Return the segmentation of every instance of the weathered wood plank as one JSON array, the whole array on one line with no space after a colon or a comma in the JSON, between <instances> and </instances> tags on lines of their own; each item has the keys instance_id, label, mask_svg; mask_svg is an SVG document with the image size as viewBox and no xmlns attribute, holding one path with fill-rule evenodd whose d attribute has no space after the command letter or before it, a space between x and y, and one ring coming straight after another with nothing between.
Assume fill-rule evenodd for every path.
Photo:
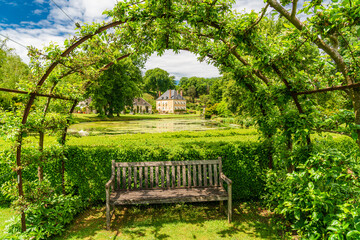
<instances>
[{"instance_id":1,"label":"weathered wood plank","mask_svg":"<svg viewBox=\"0 0 360 240\"><path fill-rule=\"evenodd\" d=\"M125 189L126 189L126 169L124 166L122 169L122 188Z\"/></svg>"},{"instance_id":2,"label":"weathered wood plank","mask_svg":"<svg viewBox=\"0 0 360 240\"><path fill-rule=\"evenodd\" d=\"M133 179L134 183L134 189L137 189L137 168L135 165L134 170L134 181Z\"/></svg>"},{"instance_id":3,"label":"weathered wood plank","mask_svg":"<svg viewBox=\"0 0 360 240\"><path fill-rule=\"evenodd\" d=\"M202 186L202 174L201 165L197 165L198 167L198 186Z\"/></svg>"},{"instance_id":4,"label":"weathered wood plank","mask_svg":"<svg viewBox=\"0 0 360 240\"><path fill-rule=\"evenodd\" d=\"M155 168L155 188L158 188L159 186L159 168L157 165Z\"/></svg>"},{"instance_id":5,"label":"weathered wood plank","mask_svg":"<svg viewBox=\"0 0 360 240\"><path fill-rule=\"evenodd\" d=\"M154 175L153 166L151 166L150 169L150 187L153 188L154 186Z\"/></svg>"},{"instance_id":6,"label":"weathered wood plank","mask_svg":"<svg viewBox=\"0 0 360 240\"><path fill-rule=\"evenodd\" d=\"M152 167L159 166L176 166L181 165L179 166L188 165L194 165L213 164L218 164L220 163L219 160L201 160L195 161L197 160L193 161L168 161L148 162L119 162L115 163L116 168L117 167L121 167L138 166L136 167L142 166L146 167L145 166L149 167L154 166Z\"/></svg>"},{"instance_id":7,"label":"weathered wood plank","mask_svg":"<svg viewBox=\"0 0 360 240\"><path fill-rule=\"evenodd\" d=\"M213 165L214 169L214 185L217 186L218 186L218 182L219 178L218 179L217 165L215 164Z\"/></svg>"},{"instance_id":8,"label":"weathered wood plank","mask_svg":"<svg viewBox=\"0 0 360 240\"><path fill-rule=\"evenodd\" d=\"M110 196L110 202L117 205L128 204L140 204L163 203L185 202L218 201L223 201L228 199L228 195L224 188L217 187L205 188L201 187L199 188L195 188L187 189L189 188L163 189L140 190L113 192Z\"/></svg>"},{"instance_id":9,"label":"weathered wood plank","mask_svg":"<svg viewBox=\"0 0 360 240\"><path fill-rule=\"evenodd\" d=\"M176 177L177 181L177 187L180 187L181 185L181 177L180 170L180 166L177 166L177 179Z\"/></svg>"},{"instance_id":10,"label":"weathered wood plank","mask_svg":"<svg viewBox=\"0 0 360 240\"><path fill-rule=\"evenodd\" d=\"M205 163L203 166L203 185L205 186L209 185L207 183L207 166Z\"/></svg>"},{"instance_id":11,"label":"weathered wood plank","mask_svg":"<svg viewBox=\"0 0 360 240\"><path fill-rule=\"evenodd\" d=\"M119 166L117 169L117 190L120 190L120 183L121 185L120 179L121 175Z\"/></svg>"},{"instance_id":12,"label":"weathered wood plank","mask_svg":"<svg viewBox=\"0 0 360 240\"><path fill-rule=\"evenodd\" d=\"M185 187L186 187L186 166L182 166L182 186Z\"/></svg>"},{"instance_id":13,"label":"weathered wood plank","mask_svg":"<svg viewBox=\"0 0 360 240\"><path fill-rule=\"evenodd\" d=\"M130 167L128 167L128 189L130 190L131 189L132 177L132 168Z\"/></svg>"},{"instance_id":14,"label":"weathered wood plank","mask_svg":"<svg viewBox=\"0 0 360 240\"><path fill-rule=\"evenodd\" d=\"M170 166L166 166L166 176L167 188L170 188Z\"/></svg>"},{"instance_id":15,"label":"weathered wood plank","mask_svg":"<svg viewBox=\"0 0 360 240\"><path fill-rule=\"evenodd\" d=\"M139 188L142 189L143 189L143 167L139 167Z\"/></svg>"},{"instance_id":16,"label":"weathered wood plank","mask_svg":"<svg viewBox=\"0 0 360 240\"><path fill-rule=\"evenodd\" d=\"M146 167L144 168L145 174L145 180L144 185L145 183L145 189L148 189L149 184L148 183L148 167Z\"/></svg>"},{"instance_id":17,"label":"weathered wood plank","mask_svg":"<svg viewBox=\"0 0 360 240\"><path fill-rule=\"evenodd\" d=\"M218 157L219 163L219 182L221 187L223 186L223 182L224 181L220 180L220 178L222 172L222 168L221 157Z\"/></svg>"},{"instance_id":18,"label":"weathered wood plank","mask_svg":"<svg viewBox=\"0 0 360 240\"><path fill-rule=\"evenodd\" d=\"M172 171L172 175L171 186L173 189L175 186L175 166L171 166Z\"/></svg>"},{"instance_id":19,"label":"weathered wood plank","mask_svg":"<svg viewBox=\"0 0 360 240\"><path fill-rule=\"evenodd\" d=\"M212 169L212 165L210 164L208 164L209 174L209 182L210 186L213 186L213 178Z\"/></svg>"},{"instance_id":20,"label":"weathered wood plank","mask_svg":"<svg viewBox=\"0 0 360 240\"><path fill-rule=\"evenodd\" d=\"M191 186L191 167L189 164L187 167L188 181L188 188L192 187Z\"/></svg>"},{"instance_id":21,"label":"weathered wood plank","mask_svg":"<svg viewBox=\"0 0 360 240\"><path fill-rule=\"evenodd\" d=\"M192 166L193 170L193 177L192 175L193 181L193 187L197 186L196 175L196 165L194 165Z\"/></svg>"},{"instance_id":22,"label":"weathered wood plank","mask_svg":"<svg viewBox=\"0 0 360 240\"><path fill-rule=\"evenodd\" d=\"M161 166L161 188L164 188L164 166Z\"/></svg>"}]
</instances>

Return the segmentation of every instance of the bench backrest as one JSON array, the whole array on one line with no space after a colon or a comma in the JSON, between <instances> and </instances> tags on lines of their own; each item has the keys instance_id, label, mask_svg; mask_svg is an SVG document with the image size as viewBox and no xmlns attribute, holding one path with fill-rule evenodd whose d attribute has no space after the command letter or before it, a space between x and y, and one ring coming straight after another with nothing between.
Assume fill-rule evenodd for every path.
<instances>
[{"instance_id":1,"label":"bench backrest","mask_svg":"<svg viewBox=\"0 0 360 240\"><path fill-rule=\"evenodd\" d=\"M112 166L112 174L116 176L115 181L116 182L115 189L120 190L150 189L155 188L184 188L197 187L222 186L222 181L220 181L220 174L222 171L221 157L217 160L207 160L185 161L171 161L149 162L115 162L113 159Z\"/></svg>"}]
</instances>

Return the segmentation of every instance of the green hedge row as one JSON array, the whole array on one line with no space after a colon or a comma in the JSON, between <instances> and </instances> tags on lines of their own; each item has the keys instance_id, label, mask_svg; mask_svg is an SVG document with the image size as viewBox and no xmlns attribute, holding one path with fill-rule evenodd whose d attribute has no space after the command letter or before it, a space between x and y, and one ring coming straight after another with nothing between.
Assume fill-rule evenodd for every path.
<instances>
[{"instance_id":1,"label":"green hedge row","mask_svg":"<svg viewBox=\"0 0 360 240\"><path fill-rule=\"evenodd\" d=\"M111 159L121 162L167 161L215 159L220 156L223 160L223 171L229 178L233 180L233 198L236 199L246 200L258 198L263 191L264 183L263 177L267 166L267 152L260 143L251 143L210 143L185 146L170 149L166 148L143 147L122 149L101 147L89 148L69 147L66 151L67 162L66 163L66 179L68 190L92 200L105 200L105 183L110 179L111 173Z\"/></svg>"},{"instance_id":2,"label":"green hedge row","mask_svg":"<svg viewBox=\"0 0 360 240\"><path fill-rule=\"evenodd\" d=\"M111 174L111 160L126 162L161 161L215 159L220 156L223 160L223 171L233 182L233 198L242 200L256 199L263 193L268 151L261 142L250 142L192 141L188 143L184 142L171 147L147 146L142 145L135 147L128 146L118 147L106 147L102 146L96 147L70 146L64 149L59 146L54 146L45 150L46 163L44 165L45 176L51 183L56 192L61 193L61 160L65 159L66 174L65 172L66 189L68 193L76 194L94 201L103 201L105 197L104 186ZM313 140L315 153L327 148L336 148L345 154L354 154L356 146L352 139L345 137L333 139L318 137ZM15 157L13 151L7 150L0 153L0 188L6 192L10 182L16 183L16 174L11 170ZM27 163L36 163L39 157L36 148L25 148L23 152L24 162L23 178L28 181L33 181L37 179L37 165ZM0 191L0 202L7 199Z\"/></svg>"},{"instance_id":3,"label":"green hedge row","mask_svg":"<svg viewBox=\"0 0 360 240\"><path fill-rule=\"evenodd\" d=\"M222 156L223 162L223 171L229 178L233 180L233 198L236 199L246 200L258 198L262 192L264 187L264 181L263 177L265 173L267 165L267 157L268 153L261 143L255 142L239 142L235 143L213 142L200 142L185 144L175 147L132 147L121 148L111 147L83 147L71 146L64 149L53 147L45 151L46 162L44 165L45 176L57 193L61 193L61 160L65 159L65 175L66 189L68 193L72 193L93 201L105 201L105 183L110 179L111 173L111 160L123 162L166 161L171 161L215 159ZM25 180L32 181L37 179L37 168L36 164L26 165L23 171L23 176ZM37 149L24 149L23 154L27 162L35 162L38 157L34 152ZM0 186L6 186L6 182L13 181L15 184L16 174L10 174L0 180ZM1 165L1 174L12 173L10 165L3 162ZM8 158L14 158L13 154L7 152ZM0 195L0 200L4 199L4 195Z\"/></svg>"}]
</instances>

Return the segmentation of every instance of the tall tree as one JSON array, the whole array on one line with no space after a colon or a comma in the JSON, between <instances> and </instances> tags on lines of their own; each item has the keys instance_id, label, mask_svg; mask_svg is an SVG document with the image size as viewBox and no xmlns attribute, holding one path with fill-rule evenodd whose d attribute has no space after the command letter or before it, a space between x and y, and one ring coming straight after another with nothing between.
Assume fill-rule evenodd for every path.
<instances>
[{"instance_id":1,"label":"tall tree","mask_svg":"<svg viewBox=\"0 0 360 240\"><path fill-rule=\"evenodd\" d=\"M22 61L19 56L13 53L12 49L7 48L5 41L0 41L0 87L4 88L15 89L18 82L23 78L27 78L30 72L28 66L24 63ZM13 104L16 98L16 95L9 93L0 92L0 107L9 110Z\"/></svg>"},{"instance_id":2,"label":"tall tree","mask_svg":"<svg viewBox=\"0 0 360 240\"><path fill-rule=\"evenodd\" d=\"M143 81L140 69L129 59L113 64L107 71L103 72L101 76L93 82L87 90L87 94L92 98L92 104L101 115L106 115L110 117L114 114L118 114L125 109L126 106L132 106L134 98L141 95L141 86Z\"/></svg>"},{"instance_id":3,"label":"tall tree","mask_svg":"<svg viewBox=\"0 0 360 240\"><path fill-rule=\"evenodd\" d=\"M156 95L158 91L165 92L166 90L175 88L175 80L173 76L170 76L168 72L164 70L159 68L158 68L147 70L144 77L145 87L145 91L154 95Z\"/></svg>"}]
</instances>

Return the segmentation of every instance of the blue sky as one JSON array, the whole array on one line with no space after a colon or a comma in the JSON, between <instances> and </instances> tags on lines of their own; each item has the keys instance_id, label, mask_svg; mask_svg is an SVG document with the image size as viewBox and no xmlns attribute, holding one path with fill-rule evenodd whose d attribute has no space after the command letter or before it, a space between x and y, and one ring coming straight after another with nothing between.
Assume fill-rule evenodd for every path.
<instances>
[{"instance_id":1,"label":"blue sky","mask_svg":"<svg viewBox=\"0 0 360 240\"><path fill-rule=\"evenodd\" d=\"M54 2L75 21L80 23L97 21L96 22L105 20L105 16L101 15L103 11L112 8L117 0L24 0L22 1L0 0L0 34L8 37L26 46L34 46L41 49L50 42L55 42L61 45L65 39L73 35L75 31L75 25L54 3ZM172 75L179 79L183 76L189 77L193 76L204 77L214 77L219 76L218 70L214 67L205 63L200 63L197 59L195 55L188 52L182 52L179 54L175 54L171 51L167 51L164 55L160 57L155 54L146 63L144 71L148 69L159 67L166 70ZM249 12L251 10L260 11L264 5L263 0L237 0L234 8L239 11L245 11ZM12 48L25 62L29 61L26 49L11 41L7 41L7 45ZM1 41L6 38L0 36Z\"/></svg>"},{"instance_id":2,"label":"blue sky","mask_svg":"<svg viewBox=\"0 0 360 240\"><path fill-rule=\"evenodd\" d=\"M14 1L0 0L0 17L1 15L0 23L5 25L2 25L2 27L13 24L18 25L25 25L29 22L38 22L43 19L46 18L49 13L49 4L47 4L43 1Z\"/></svg>"}]
</instances>

